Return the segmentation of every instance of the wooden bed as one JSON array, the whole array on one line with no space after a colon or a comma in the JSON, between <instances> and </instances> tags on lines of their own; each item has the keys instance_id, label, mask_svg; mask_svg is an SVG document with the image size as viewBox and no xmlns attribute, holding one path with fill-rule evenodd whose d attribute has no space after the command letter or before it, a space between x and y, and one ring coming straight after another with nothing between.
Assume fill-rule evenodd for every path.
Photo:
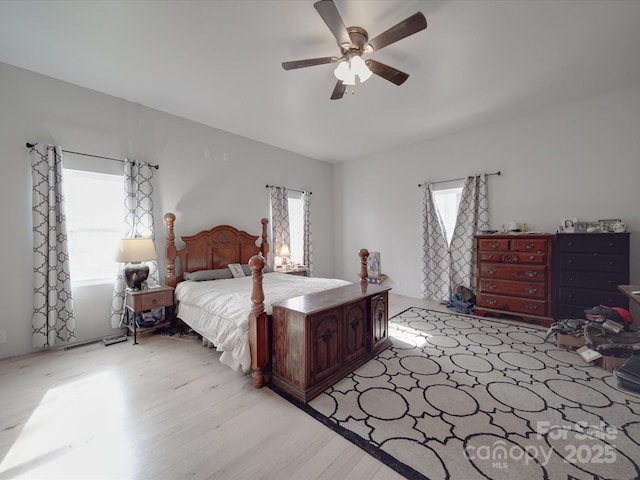
<instances>
[{"instance_id":1,"label":"wooden bed","mask_svg":"<svg viewBox=\"0 0 640 480\"><path fill-rule=\"evenodd\" d=\"M267 239L267 231L268 219L261 219L261 235L252 235L229 225L222 225L188 236L180 236L185 245L182 249L176 248L174 228L176 216L172 213L167 213L164 217L166 225L166 285L174 287L184 280L184 273L225 268L234 263L249 265L252 274L251 311L249 318L249 344L251 355L251 369L254 387L261 388L265 383L265 376L270 372L271 353L272 319L265 311L265 294L263 288L263 272L269 250ZM365 248L359 251L360 261L360 283L367 285L367 260L369 253Z\"/></svg>"}]
</instances>

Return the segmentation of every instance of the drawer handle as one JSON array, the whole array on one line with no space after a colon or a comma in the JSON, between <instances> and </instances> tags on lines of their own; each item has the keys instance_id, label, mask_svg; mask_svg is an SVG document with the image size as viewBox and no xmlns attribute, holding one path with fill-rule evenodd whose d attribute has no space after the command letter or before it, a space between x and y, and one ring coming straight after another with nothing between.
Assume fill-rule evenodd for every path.
<instances>
[{"instance_id":1,"label":"drawer handle","mask_svg":"<svg viewBox=\"0 0 640 480\"><path fill-rule=\"evenodd\" d=\"M573 294L568 294L568 298L571 299L573 299Z\"/></svg>"},{"instance_id":2,"label":"drawer handle","mask_svg":"<svg viewBox=\"0 0 640 480\"><path fill-rule=\"evenodd\" d=\"M529 258L530 261L533 261L535 258L532 254Z\"/></svg>"},{"instance_id":3,"label":"drawer handle","mask_svg":"<svg viewBox=\"0 0 640 480\"><path fill-rule=\"evenodd\" d=\"M497 285L495 284L489 284L488 283L487 288L491 290L495 290L497 287Z\"/></svg>"},{"instance_id":4,"label":"drawer handle","mask_svg":"<svg viewBox=\"0 0 640 480\"><path fill-rule=\"evenodd\" d=\"M492 275L498 272L497 271L496 269L489 269L488 272L488 274Z\"/></svg>"},{"instance_id":5,"label":"drawer handle","mask_svg":"<svg viewBox=\"0 0 640 480\"><path fill-rule=\"evenodd\" d=\"M568 262L569 265L572 265L573 264L573 260L569 259Z\"/></svg>"},{"instance_id":6,"label":"drawer handle","mask_svg":"<svg viewBox=\"0 0 640 480\"><path fill-rule=\"evenodd\" d=\"M526 270L525 275L531 278L535 277L539 274L538 273L537 271L527 271Z\"/></svg>"},{"instance_id":7,"label":"drawer handle","mask_svg":"<svg viewBox=\"0 0 640 480\"><path fill-rule=\"evenodd\" d=\"M524 304L525 308L529 310L534 311L538 309L538 306L534 304Z\"/></svg>"},{"instance_id":8,"label":"drawer handle","mask_svg":"<svg viewBox=\"0 0 640 480\"><path fill-rule=\"evenodd\" d=\"M524 248L529 249L531 249L535 247L535 244L533 243L525 243L524 246Z\"/></svg>"},{"instance_id":9,"label":"drawer handle","mask_svg":"<svg viewBox=\"0 0 640 480\"><path fill-rule=\"evenodd\" d=\"M531 286L527 288L526 291L531 294L534 294L538 292L538 289L535 287L531 287Z\"/></svg>"},{"instance_id":10,"label":"drawer handle","mask_svg":"<svg viewBox=\"0 0 640 480\"><path fill-rule=\"evenodd\" d=\"M152 304L156 305L154 304L158 303L158 300L157 299L153 299L152 301Z\"/></svg>"},{"instance_id":11,"label":"drawer handle","mask_svg":"<svg viewBox=\"0 0 640 480\"><path fill-rule=\"evenodd\" d=\"M497 303L498 302L494 299L487 299L487 303L490 305L495 306Z\"/></svg>"},{"instance_id":12,"label":"drawer handle","mask_svg":"<svg viewBox=\"0 0 640 480\"><path fill-rule=\"evenodd\" d=\"M490 248L496 249L500 247L500 243L496 242L494 242L489 244Z\"/></svg>"}]
</instances>

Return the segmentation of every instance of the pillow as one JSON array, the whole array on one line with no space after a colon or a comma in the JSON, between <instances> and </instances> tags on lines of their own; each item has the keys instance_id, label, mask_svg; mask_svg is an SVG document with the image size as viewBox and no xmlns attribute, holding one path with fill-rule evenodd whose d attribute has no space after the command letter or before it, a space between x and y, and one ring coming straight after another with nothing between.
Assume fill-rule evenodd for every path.
<instances>
[{"instance_id":1,"label":"pillow","mask_svg":"<svg viewBox=\"0 0 640 480\"><path fill-rule=\"evenodd\" d=\"M245 276L252 276L252 272L253 273L249 265L242 265L242 268L244 272ZM265 267L263 269L263 273L270 273L274 270L272 268L265 265Z\"/></svg>"},{"instance_id":2,"label":"pillow","mask_svg":"<svg viewBox=\"0 0 640 480\"><path fill-rule=\"evenodd\" d=\"M185 280L198 281L216 280L225 279L229 279L233 278L230 268L222 268L224 269L205 270L193 272L187 272L183 275Z\"/></svg>"}]
</instances>

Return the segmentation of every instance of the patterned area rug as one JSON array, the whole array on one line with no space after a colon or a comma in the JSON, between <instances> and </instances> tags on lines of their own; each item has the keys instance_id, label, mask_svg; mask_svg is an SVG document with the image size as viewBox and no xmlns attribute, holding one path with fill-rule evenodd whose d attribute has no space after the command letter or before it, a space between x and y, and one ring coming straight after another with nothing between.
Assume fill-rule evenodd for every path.
<instances>
[{"instance_id":1,"label":"patterned area rug","mask_svg":"<svg viewBox=\"0 0 640 480\"><path fill-rule=\"evenodd\" d=\"M451 479L489 478L494 479L640 479L640 395L619 389L615 375L585 362L575 352L561 349L544 340L545 332L523 324L410 308L389 321L393 346L306 405L300 407L408 478Z\"/></svg>"}]
</instances>

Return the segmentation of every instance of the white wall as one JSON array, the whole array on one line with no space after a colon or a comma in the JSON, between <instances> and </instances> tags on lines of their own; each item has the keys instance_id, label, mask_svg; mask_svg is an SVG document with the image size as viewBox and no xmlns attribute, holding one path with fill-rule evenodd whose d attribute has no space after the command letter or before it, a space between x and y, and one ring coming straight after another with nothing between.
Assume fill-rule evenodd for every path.
<instances>
[{"instance_id":1,"label":"white wall","mask_svg":"<svg viewBox=\"0 0 640 480\"><path fill-rule=\"evenodd\" d=\"M503 175L489 178L491 226L497 229L509 221L525 222L533 230L554 232L562 217L576 217L583 221L622 217L632 228L631 249L631 282L640 284L640 83L629 87L493 124L337 166L334 170L336 201L341 207L336 210L336 273L343 278L354 273L351 267L353 252L362 247L381 252L381 266L395 292L416 297L420 296L421 258L422 193L418 183L456 178L476 173L502 171Z\"/></svg>"},{"instance_id":2,"label":"white wall","mask_svg":"<svg viewBox=\"0 0 640 480\"><path fill-rule=\"evenodd\" d=\"M61 144L65 149L120 158L129 157L160 164L160 169L156 172L154 193L157 249L161 257L164 251L164 213L170 211L176 214L176 238L219 224L231 224L254 234L261 233L261 217L269 217L267 183L312 191L312 231L314 242L315 273L319 276L333 276L333 166L260 143L128 102L0 63L0 162L3 174L0 180L0 201L5 207L0 263L4 270L0 292L0 329L7 332L7 343L0 345L0 359L31 352L32 279L31 190L30 162L26 141L37 141L42 147L48 143ZM74 288L78 342L113 334L109 320L112 285ZM65 162L86 162L87 167L101 170L113 168L116 163L67 155Z\"/></svg>"}]
</instances>

